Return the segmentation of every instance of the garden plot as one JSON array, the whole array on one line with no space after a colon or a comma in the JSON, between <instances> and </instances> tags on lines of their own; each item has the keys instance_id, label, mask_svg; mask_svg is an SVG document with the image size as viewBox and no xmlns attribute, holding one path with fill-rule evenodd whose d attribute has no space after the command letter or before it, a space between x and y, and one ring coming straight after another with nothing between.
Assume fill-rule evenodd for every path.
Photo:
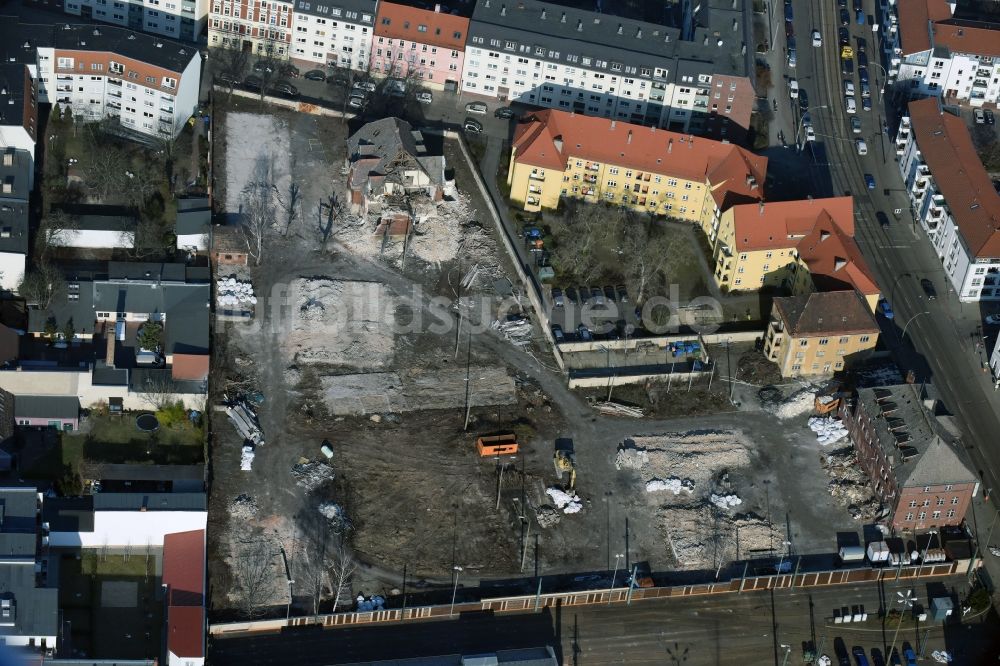
<instances>
[{"instance_id":1,"label":"garden plot","mask_svg":"<svg viewBox=\"0 0 1000 666\"><path fill-rule=\"evenodd\" d=\"M299 278L290 283L288 293L289 315L286 335L283 340L284 352L289 361L307 364L325 364L360 369L379 369L392 362L394 351L394 314L398 301L383 284L374 282L345 281L326 279Z\"/></svg>"},{"instance_id":2,"label":"garden plot","mask_svg":"<svg viewBox=\"0 0 1000 666\"><path fill-rule=\"evenodd\" d=\"M235 112L226 115L226 149L225 153L226 195L226 209L231 215L240 211L242 194L247 185L261 178L264 173L278 192L287 192L291 181L291 140L288 124L282 119L271 115Z\"/></svg>"},{"instance_id":3,"label":"garden plot","mask_svg":"<svg viewBox=\"0 0 1000 666\"><path fill-rule=\"evenodd\" d=\"M328 411L334 415L358 415L395 412L406 412L433 409L446 409L462 407L466 399L466 371L463 367L437 370L415 369L403 372L389 372L339 375L322 377L320 381L323 401ZM468 400L473 407L513 404L516 399L514 382L503 367L473 367L468 370L469 382Z\"/></svg>"},{"instance_id":4,"label":"garden plot","mask_svg":"<svg viewBox=\"0 0 1000 666\"><path fill-rule=\"evenodd\" d=\"M740 551L767 550L781 541L780 532L766 521L754 515L737 513L743 503L737 485L731 481L730 474L751 468L751 446L745 435L739 430L717 430L638 436L626 439L619 448L615 462L618 470L635 470L649 502L654 505L654 522L665 540L668 553L679 568L708 568L736 558L738 530Z\"/></svg>"}]
</instances>

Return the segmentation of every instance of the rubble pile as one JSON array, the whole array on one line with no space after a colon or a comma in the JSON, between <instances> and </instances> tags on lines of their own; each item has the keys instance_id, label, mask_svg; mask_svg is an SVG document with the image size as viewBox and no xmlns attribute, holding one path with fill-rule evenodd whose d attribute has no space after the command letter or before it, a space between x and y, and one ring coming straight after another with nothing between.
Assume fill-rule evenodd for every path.
<instances>
[{"instance_id":1,"label":"rubble pile","mask_svg":"<svg viewBox=\"0 0 1000 666\"><path fill-rule=\"evenodd\" d=\"M726 510L733 508L742 504L742 500L739 496L734 494L718 495L713 493L710 497L710 502L714 505L721 509Z\"/></svg>"},{"instance_id":2,"label":"rubble pile","mask_svg":"<svg viewBox=\"0 0 1000 666\"><path fill-rule=\"evenodd\" d=\"M510 342L516 346L525 346L531 343L532 335L532 326L530 320L526 317L522 315L518 315L503 321L495 320L491 326L492 329L497 331Z\"/></svg>"},{"instance_id":3,"label":"rubble pile","mask_svg":"<svg viewBox=\"0 0 1000 666\"><path fill-rule=\"evenodd\" d=\"M539 526L544 529L559 524L562 513L557 509L548 505L543 505L536 510L536 519Z\"/></svg>"},{"instance_id":4,"label":"rubble pile","mask_svg":"<svg viewBox=\"0 0 1000 666\"><path fill-rule=\"evenodd\" d=\"M778 418L784 420L793 418L807 414L814 409L816 394L816 390L811 387L807 387L793 394L789 398L778 405L774 412Z\"/></svg>"},{"instance_id":5,"label":"rubble pile","mask_svg":"<svg viewBox=\"0 0 1000 666\"><path fill-rule=\"evenodd\" d=\"M335 475L332 467L325 463L316 461L308 461L295 464L291 469L291 474L295 479L297 485L308 491L312 491L333 479Z\"/></svg>"},{"instance_id":6,"label":"rubble pile","mask_svg":"<svg viewBox=\"0 0 1000 666\"><path fill-rule=\"evenodd\" d=\"M879 504L871 490L868 478L860 468L853 448L848 446L821 456L822 465L830 478L828 489L831 495L838 503L847 507L854 520L872 520L880 510Z\"/></svg>"},{"instance_id":7,"label":"rubble pile","mask_svg":"<svg viewBox=\"0 0 1000 666\"><path fill-rule=\"evenodd\" d=\"M251 471L253 461L255 458L255 454L253 446L249 445L245 445L242 447L241 454L240 467L241 471Z\"/></svg>"},{"instance_id":8,"label":"rubble pile","mask_svg":"<svg viewBox=\"0 0 1000 666\"><path fill-rule=\"evenodd\" d=\"M808 420L808 426L817 436L818 443L823 446L834 444L847 437L848 432L839 419L833 418L813 417Z\"/></svg>"},{"instance_id":9,"label":"rubble pile","mask_svg":"<svg viewBox=\"0 0 1000 666\"><path fill-rule=\"evenodd\" d=\"M556 508L567 514L574 514L582 511L583 505L578 495L572 490L567 492L557 487L551 487L546 490L546 494L550 497Z\"/></svg>"},{"instance_id":10,"label":"rubble pile","mask_svg":"<svg viewBox=\"0 0 1000 666\"><path fill-rule=\"evenodd\" d=\"M253 518L257 516L259 510L259 506L254 498L247 494L243 493L236 496L230 503L228 508L230 516L238 521L245 521Z\"/></svg>"}]
</instances>

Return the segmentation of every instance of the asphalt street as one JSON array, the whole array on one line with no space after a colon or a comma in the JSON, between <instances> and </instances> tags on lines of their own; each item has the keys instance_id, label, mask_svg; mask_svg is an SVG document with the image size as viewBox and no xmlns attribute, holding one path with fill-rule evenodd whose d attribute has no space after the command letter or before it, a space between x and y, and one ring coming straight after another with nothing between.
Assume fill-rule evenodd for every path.
<instances>
[{"instance_id":1,"label":"asphalt street","mask_svg":"<svg viewBox=\"0 0 1000 666\"><path fill-rule=\"evenodd\" d=\"M944 626L930 622L904 628L896 635L896 625L876 619L880 608L897 605L898 593L909 591L925 606L932 596L963 591L963 576L911 587L889 584L882 588L871 584L753 593L645 601L630 605L557 607L538 614L508 615L470 614L454 620L326 630L307 628L272 634L211 640L209 655L211 663L220 666L250 663L262 665L294 663L303 666L352 663L358 661L461 653L466 655L509 648L551 645L563 663L581 666L608 664L683 664L687 666L730 664L782 664L787 650L790 663L800 663L802 644L811 641L832 657L838 645L847 650L859 645L870 655L873 648L888 654L888 648L908 643L928 656L935 650L947 649L955 654L955 664L976 664L996 655L996 640L984 618L967 618L966 624ZM832 623L833 610L862 605L870 621L846 626Z\"/></svg>"}]
</instances>

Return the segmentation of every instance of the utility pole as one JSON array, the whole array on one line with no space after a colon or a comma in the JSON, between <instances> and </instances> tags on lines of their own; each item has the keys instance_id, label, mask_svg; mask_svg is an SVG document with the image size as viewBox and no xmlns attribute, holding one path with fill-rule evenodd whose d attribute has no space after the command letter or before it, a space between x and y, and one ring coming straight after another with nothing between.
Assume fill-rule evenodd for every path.
<instances>
[{"instance_id":1,"label":"utility pole","mask_svg":"<svg viewBox=\"0 0 1000 666\"><path fill-rule=\"evenodd\" d=\"M466 384L465 398L466 406L466 412L463 430L467 431L471 413L471 386L470 381L471 359L471 344L472 334L471 327L468 336L467 353L466 376L465 380Z\"/></svg>"},{"instance_id":2,"label":"utility pole","mask_svg":"<svg viewBox=\"0 0 1000 666\"><path fill-rule=\"evenodd\" d=\"M503 475L506 464L500 461L499 480L498 478L496 505L495 509L499 511L500 498L501 494L502 484Z\"/></svg>"},{"instance_id":3,"label":"utility pole","mask_svg":"<svg viewBox=\"0 0 1000 666\"><path fill-rule=\"evenodd\" d=\"M634 589L637 572L638 565L634 565L633 568L631 578L629 583L629 587L627 595L627 606L630 606L632 598L633 589Z\"/></svg>"}]
</instances>

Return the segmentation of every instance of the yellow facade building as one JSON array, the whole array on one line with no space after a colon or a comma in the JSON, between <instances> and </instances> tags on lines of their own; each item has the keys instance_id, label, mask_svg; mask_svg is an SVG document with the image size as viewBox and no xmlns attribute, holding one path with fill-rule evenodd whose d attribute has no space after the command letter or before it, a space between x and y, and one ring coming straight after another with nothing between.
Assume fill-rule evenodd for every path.
<instances>
[{"instance_id":1,"label":"yellow facade building","mask_svg":"<svg viewBox=\"0 0 1000 666\"><path fill-rule=\"evenodd\" d=\"M536 111L527 121L519 123L514 139L507 180L511 200L529 212L556 208L563 197L596 203L601 201L631 207L635 210L697 223L702 229L711 228L725 208L739 202L751 202L761 199L767 160L734 145L679 133L554 110Z\"/></svg>"},{"instance_id":2,"label":"yellow facade building","mask_svg":"<svg viewBox=\"0 0 1000 666\"><path fill-rule=\"evenodd\" d=\"M830 375L868 357L878 342L879 327L867 303L855 289L845 289L840 291L818 292L802 295L775 298L764 342L764 355L779 366L783 377Z\"/></svg>"}]
</instances>

